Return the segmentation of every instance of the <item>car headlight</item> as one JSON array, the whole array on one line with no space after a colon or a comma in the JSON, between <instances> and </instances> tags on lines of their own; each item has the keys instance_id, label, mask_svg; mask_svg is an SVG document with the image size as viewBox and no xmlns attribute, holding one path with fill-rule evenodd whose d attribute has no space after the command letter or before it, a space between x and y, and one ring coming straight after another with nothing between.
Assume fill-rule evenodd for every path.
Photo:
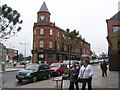
<instances>
[{"instance_id":1,"label":"car headlight","mask_svg":"<svg viewBox=\"0 0 120 90\"><path fill-rule=\"evenodd\" d=\"M28 76L30 76L30 73L25 74Z\"/></svg>"},{"instance_id":2,"label":"car headlight","mask_svg":"<svg viewBox=\"0 0 120 90\"><path fill-rule=\"evenodd\" d=\"M15 73L18 75L19 75L19 72Z\"/></svg>"}]
</instances>

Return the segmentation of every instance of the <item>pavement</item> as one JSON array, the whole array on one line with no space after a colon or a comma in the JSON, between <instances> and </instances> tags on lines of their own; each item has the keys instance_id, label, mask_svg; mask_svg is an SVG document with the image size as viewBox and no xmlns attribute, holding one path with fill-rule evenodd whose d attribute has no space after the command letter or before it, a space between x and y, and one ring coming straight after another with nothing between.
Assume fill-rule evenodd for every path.
<instances>
[{"instance_id":1,"label":"pavement","mask_svg":"<svg viewBox=\"0 0 120 90\"><path fill-rule=\"evenodd\" d=\"M98 66L97 64L93 66L94 70L94 74L92 83L92 87L95 88L110 88L115 89L113 88L118 88L118 72L116 71L109 71L108 69L108 76L106 77L102 77L101 72L101 68L100 70L99 64ZM39 81L37 82L24 85L18 87L16 88L60 88L61 86L61 82L58 82L58 87L56 86L56 82L52 80L54 79L52 78L53 79ZM69 80L63 80L63 84L62 88L68 88L69 86ZM15 68L7 68L6 71L9 71L18 70L24 67L17 67ZM81 88L82 84L80 82L79 84L79 88Z\"/></svg>"},{"instance_id":2,"label":"pavement","mask_svg":"<svg viewBox=\"0 0 120 90\"><path fill-rule=\"evenodd\" d=\"M96 65L92 68L94 68L94 74L92 84L93 88L110 88L115 89L113 88L118 88L118 72L114 71L109 71L108 69L108 76L106 77L102 77L101 73L101 69L100 69L99 65ZM48 79L50 80L39 81L35 83L28 84L23 86L17 87L20 88L56 88L56 83L57 82L53 81L53 79ZM64 79L62 88L68 88L69 86L69 80L65 80ZM61 84L59 81L58 85L59 83L59 87L57 88L60 88ZM80 82L79 85L80 89L82 85Z\"/></svg>"},{"instance_id":3,"label":"pavement","mask_svg":"<svg viewBox=\"0 0 120 90\"><path fill-rule=\"evenodd\" d=\"M23 66L25 65L18 65L15 67L6 65L5 70L6 71L2 71L1 66L0 64L0 73L4 72L8 71L6 72L11 71L17 71L25 67Z\"/></svg>"}]
</instances>

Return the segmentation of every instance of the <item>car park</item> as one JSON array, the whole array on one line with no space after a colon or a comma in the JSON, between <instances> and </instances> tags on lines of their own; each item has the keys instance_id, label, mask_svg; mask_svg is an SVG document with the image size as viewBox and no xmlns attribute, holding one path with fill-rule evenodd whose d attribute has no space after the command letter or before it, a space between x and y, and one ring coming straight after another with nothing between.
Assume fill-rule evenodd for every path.
<instances>
[{"instance_id":1,"label":"car park","mask_svg":"<svg viewBox=\"0 0 120 90\"><path fill-rule=\"evenodd\" d=\"M52 63L50 66L50 68L52 75L62 75L60 74L64 73L65 70L68 70L67 65L62 63Z\"/></svg>"},{"instance_id":2,"label":"car park","mask_svg":"<svg viewBox=\"0 0 120 90\"><path fill-rule=\"evenodd\" d=\"M21 83L23 80L27 80L30 81L35 82L39 79L43 78L47 77L45 78L50 78L51 76L51 71L48 65L43 63L39 64L30 64L25 68L17 72L16 76L16 80L17 78Z\"/></svg>"}]
</instances>

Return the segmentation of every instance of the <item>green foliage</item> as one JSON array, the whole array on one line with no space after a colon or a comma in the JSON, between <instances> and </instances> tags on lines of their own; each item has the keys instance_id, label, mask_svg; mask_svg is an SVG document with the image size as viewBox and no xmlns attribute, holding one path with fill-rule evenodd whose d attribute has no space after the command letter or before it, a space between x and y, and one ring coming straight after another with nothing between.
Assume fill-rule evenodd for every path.
<instances>
[{"instance_id":1,"label":"green foliage","mask_svg":"<svg viewBox=\"0 0 120 90\"><path fill-rule=\"evenodd\" d=\"M33 57L29 56L25 58L28 60L31 60L32 58Z\"/></svg>"},{"instance_id":2,"label":"green foliage","mask_svg":"<svg viewBox=\"0 0 120 90\"><path fill-rule=\"evenodd\" d=\"M68 74L69 70L64 70L64 74L63 72L64 75Z\"/></svg>"},{"instance_id":3,"label":"green foliage","mask_svg":"<svg viewBox=\"0 0 120 90\"><path fill-rule=\"evenodd\" d=\"M18 61L22 61L24 59L23 54L18 54Z\"/></svg>"},{"instance_id":4,"label":"green foliage","mask_svg":"<svg viewBox=\"0 0 120 90\"><path fill-rule=\"evenodd\" d=\"M1 8L0 6L0 11L2 11L0 14L0 39L2 40L3 39L7 39L13 36L18 32L21 30L21 26L20 25L24 22L21 20L20 19L21 16L19 12L18 14L18 11L14 10L10 7L8 7L5 3L4 6L3 4Z\"/></svg>"}]
</instances>

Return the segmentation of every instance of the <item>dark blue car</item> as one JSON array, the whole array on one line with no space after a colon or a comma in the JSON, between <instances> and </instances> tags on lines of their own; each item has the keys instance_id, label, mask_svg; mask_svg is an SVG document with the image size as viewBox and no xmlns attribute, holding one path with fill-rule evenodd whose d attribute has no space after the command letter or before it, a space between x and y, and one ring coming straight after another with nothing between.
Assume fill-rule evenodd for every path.
<instances>
[{"instance_id":1,"label":"dark blue car","mask_svg":"<svg viewBox=\"0 0 120 90\"><path fill-rule=\"evenodd\" d=\"M29 64L26 68L21 70L17 72L16 76L16 80L17 79L20 81L24 80L28 80L34 82L36 82L38 79L46 77L47 78L51 78L51 71L48 65L43 63L39 64Z\"/></svg>"}]
</instances>

